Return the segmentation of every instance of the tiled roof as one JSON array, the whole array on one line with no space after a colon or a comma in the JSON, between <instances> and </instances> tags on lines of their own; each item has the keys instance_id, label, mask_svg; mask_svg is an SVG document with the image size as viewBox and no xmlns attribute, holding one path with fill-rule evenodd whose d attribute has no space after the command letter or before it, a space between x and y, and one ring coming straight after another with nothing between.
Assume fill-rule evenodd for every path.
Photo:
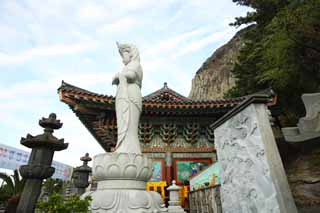
<instances>
[{"instance_id":1,"label":"tiled roof","mask_svg":"<svg viewBox=\"0 0 320 213\"><path fill-rule=\"evenodd\" d=\"M171 89L165 84L163 88L155 92L143 97L143 108L141 118L143 120L154 119L154 116L157 116L156 122L165 122L170 120L174 120L178 122L186 122L191 119L204 120L213 121L222 116L232 109L245 101L249 97L244 97L229 99L203 100L192 100L181 95ZM58 91L61 101L67 104L77 116L83 124L105 150L110 151L112 146L114 148L116 141L116 129L115 100L113 96L99 94L71 85L63 81ZM145 152L160 152L166 150L158 149L146 149ZM193 152L192 150L188 150L182 149L181 151ZM201 150L199 151L206 152L211 150ZM196 152L200 150L193 150Z\"/></svg>"},{"instance_id":2,"label":"tiled roof","mask_svg":"<svg viewBox=\"0 0 320 213\"><path fill-rule=\"evenodd\" d=\"M177 102L181 102L191 100L186 97L180 94L169 88L166 82L165 82L163 87L160 89L142 98L146 101L166 101Z\"/></svg>"},{"instance_id":3,"label":"tiled roof","mask_svg":"<svg viewBox=\"0 0 320 213\"><path fill-rule=\"evenodd\" d=\"M233 107L245 100L245 97L226 99L200 100L192 100L185 97L181 95L169 88L165 84L163 88L155 92L143 97L143 106L145 110L158 109L193 109L216 108L225 108ZM73 102L80 102L84 103L86 102L92 104L99 105L103 104L104 108L109 108L113 106L115 102L115 98L112 96L105 95L94 93L72 85L62 81L62 84L58 90L60 97L61 101L73 106Z\"/></svg>"}]
</instances>

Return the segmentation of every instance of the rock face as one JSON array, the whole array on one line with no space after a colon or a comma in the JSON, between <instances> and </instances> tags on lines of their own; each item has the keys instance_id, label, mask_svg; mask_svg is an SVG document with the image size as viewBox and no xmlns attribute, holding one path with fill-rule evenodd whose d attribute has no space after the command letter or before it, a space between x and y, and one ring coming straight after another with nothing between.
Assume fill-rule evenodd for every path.
<instances>
[{"instance_id":1,"label":"rock face","mask_svg":"<svg viewBox=\"0 0 320 213\"><path fill-rule=\"evenodd\" d=\"M277 139L277 143L284 166L293 197L300 213L320 213L320 139L310 142L295 143L293 144L285 142L281 132ZM192 87L189 96L189 98L196 100L200 100L222 98L227 91L234 86L235 81L230 72L235 64L241 48L244 44L245 40L243 35L247 28L245 28L237 33L230 41L215 51L212 56L208 58L197 72L192 81Z\"/></svg>"},{"instance_id":2,"label":"rock face","mask_svg":"<svg viewBox=\"0 0 320 213\"><path fill-rule=\"evenodd\" d=\"M298 208L299 212L304 213L316 213L320 212L320 168L319 170L320 162L320 143L319 138L311 141L291 144L283 141L279 141L278 145L283 144L279 147L283 155L281 155L286 171L288 179L294 199Z\"/></svg>"},{"instance_id":3,"label":"rock face","mask_svg":"<svg viewBox=\"0 0 320 213\"><path fill-rule=\"evenodd\" d=\"M246 30L246 28L237 33L229 42L216 50L203 64L197 72L195 76L192 81L192 87L189 96L189 98L196 100L201 100L222 98L227 91L235 85L235 80L232 76L231 71L234 66L238 56L241 48L244 44L243 34Z\"/></svg>"}]
</instances>

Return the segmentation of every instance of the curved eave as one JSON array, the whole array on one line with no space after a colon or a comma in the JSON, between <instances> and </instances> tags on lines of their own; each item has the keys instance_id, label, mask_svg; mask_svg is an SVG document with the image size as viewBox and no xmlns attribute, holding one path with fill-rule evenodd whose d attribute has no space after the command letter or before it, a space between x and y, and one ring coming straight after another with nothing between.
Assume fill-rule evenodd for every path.
<instances>
[{"instance_id":1,"label":"curved eave","mask_svg":"<svg viewBox=\"0 0 320 213\"><path fill-rule=\"evenodd\" d=\"M192 101L184 102L177 102L155 101L143 101L143 111L146 113L167 112L171 114L175 112L180 114L181 113L191 112L196 111L211 111L220 110L225 111L222 109L228 110L236 106L245 99L240 99L221 101L198 101L190 102ZM83 108L83 107L88 108L106 110L114 110L115 101L114 97L108 96L96 96L85 94L70 92L65 92L61 90L59 92L60 100L76 110ZM177 112L178 108L181 112Z\"/></svg>"},{"instance_id":2,"label":"curved eave","mask_svg":"<svg viewBox=\"0 0 320 213\"><path fill-rule=\"evenodd\" d=\"M157 100L150 99L151 95L153 97L161 91L165 89L174 95L175 92L164 86L164 88L150 95L143 97L143 115L208 115L225 113L237 106L251 96L246 96L237 98L225 99L199 100L192 100L186 98L182 100ZM115 97L111 96L98 94L72 85L62 81L62 84L58 90L59 96L61 101L69 105L75 112L83 112L97 114L97 112L108 111L115 111ZM273 95L269 103L266 103L270 106L275 105L277 100L277 96Z\"/></svg>"}]
</instances>

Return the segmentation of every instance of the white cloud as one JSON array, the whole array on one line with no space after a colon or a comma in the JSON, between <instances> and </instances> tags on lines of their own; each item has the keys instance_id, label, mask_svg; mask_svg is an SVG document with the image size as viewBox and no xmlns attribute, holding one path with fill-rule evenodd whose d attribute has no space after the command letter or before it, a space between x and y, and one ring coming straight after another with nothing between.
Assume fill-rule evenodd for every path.
<instances>
[{"instance_id":1,"label":"white cloud","mask_svg":"<svg viewBox=\"0 0 320 213\"><path fill-rule=\"evenodd\" d=\"M162 1L154 0L141 0L125 1L125 2L117 0L110 0L107 2L107 6L115 10L121 11L123 13L127 13L135 11L147 10L151 10L156 7L156 8L161 9L164 7L168 6L171 3L175 1L171 0Z\"/></svg>"},{"instance_id":2,"label":"white cloud","mask_svg":"<svg viewBox=\"0 0 320 213\"><path fill-rule=\"evenodd\" d=\"M182 17L185 7L183 7L179 10L172 16L174 17L172 17L167 21L163 24L156 25L155 28L157 30L164 30L169 27L169 26L173 24L181 17Z\"/></svg>"},{"instance_id":3,"label":"white cloud","mask_svg":"<svg viewBox=\"0 0 320 213\"><path fill-rule=\"evenodd\" d=\"M4 100L11 99L18 97L23 98L27 98L32 95L33 96L35 95L39 97L48 93L48 91L52 91L53 87L51 82L38 80L31 80L29 81L21 82L4 87L0 88L1 91L5 91L7 92L0 93L0 100Z\"/></svg>"},{"instance_id":4,"label":"white cloud","mask_svg":"<svg viewBox=\"0 0 320 213\"><path fill-rule=\"evenodd\" d=\"M164 81L168 82L169 87L187 96L190 88L194 64L201 64L207 56L188 57L188 61L180 57L195 52L199 53L207 47L213 45L218 46L230 36L234 31L228 31L226 23L235 16L239 16L237 8L231 1L219 1L205 0L193 1L171 0L162 1L152 0L123 1L115 0L102 1L94 0L87 1L67 0L44 1L40 0L25 0L23 3L19 1L4 1L0 8L0 33L3 39L0 40L0 58L1 74L6 74L0 80L0 117L4 122L0 123L1 128L6 134L0 135L0 141L9 144L19 146L19 138L29 132L33 134L39 134L43 130L36 124L39 118L55 111L64 124L63 128L56 132L57 136L65 138L70 143L70 147L66 150L55 154L55 160L62 161L74 165L82 164L78 159L87 151L92 155L103 151L97 143L68 107L60 102L56 89L61 85L61 79L80 87L99 93L114 94L115 87L111 86L110 80L114 73L122 68L121 60L117 52L114 42L118 39L128 42L136 42L136 46L141 47L141 61L144 72L144 77L142 90L144 95L162 87ZM221 29L221 33L212 33Z\"/></svg>"},{"instance_id":5,"label":"white cloud","mask_svg":"<svg viewBox=\"0 0 320 213\"><path fill-rule=\"evenodd\" d=\"M131 17L128 16L117 20L109 24L106 24L98 28L97 32L98 36L104 36L109 34L122 33L129 31L136 26L138 22L137 21L135 18Z\"/></svg>"},{"instance_id":6,"label":"white cloud","mask_svg":"<svg viewBox=\"0 0 320 213\"><path fill-rule=\"evenodd\" d=\"M19 34L16 29L13 29L15 28L9 26L6 24L0 24L0 30L1 40L6 39L6 42L10 41L8 40L10 39L19 38Z\"/></svg>"},{"instance_id":7,"label":"white cloud","mask_svg":"<svg viewBox=\"0 0 320 213\"><path fill-rule=\"evenodd\" d=\"M24 50L19 53L11 55L4 53L0 53L0 65L19 64L33 59L39 57L49 57L66 55L71 54L75 54L83 52L97 47L98 46L98 42L97 42L91 41L93 42L88 42L86 43L82 42L71 44L60 44L44 46L36 47Z\"/></svg>"},{"instance_id":8,"label":"white cloud","mask_svg":"<svg viewBox=\"0 0 320 213\"><path fill-rule=\"evenodd\" d=\"M168 50L172 51L176 50L175 49L180 43L185 41L196 36L202 35L203 34L209 31L209 28L205 27L203 27L197 29L180 34L172 38L167 39L159 41L159 42L152 46L142 51L142 54L148 56L151 54L159 54L159 52Z\"/></svg>"},{"instance_id":9,"label":"white cloud","mask_svg":"<svg viewBox=\"0 0 320 213\"><path fill-rule=\"evenodd\" d=\"M176 58L199 50L209 44L218 42L227 37L229 37L234 34L234 30L230 29L228 29L220 32L216 32L211 35L201 39L193 42L182 48L175 54L174 53L173 58Z\"/></svg>"},{"instance_id":10,"label":"white cloud","mask_svg":"<svg viewBox=\"0 0 320 213\"><path fill-rule=\"evenodd\" d=\"M77 10L77 15L79 19L79 21L99 21L104 20L108 17L109 17L112 12L111 10L106 8L102 5L99 5L89 1L84 4L80 5L78 12Z\"/></svg>"}]
</instances>

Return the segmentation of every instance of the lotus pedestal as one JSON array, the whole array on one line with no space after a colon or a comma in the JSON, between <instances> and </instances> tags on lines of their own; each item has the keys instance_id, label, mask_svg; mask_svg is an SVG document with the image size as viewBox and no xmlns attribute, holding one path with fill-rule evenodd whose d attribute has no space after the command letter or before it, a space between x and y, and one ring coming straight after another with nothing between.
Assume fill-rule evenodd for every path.
<instances>
[{"instance_id":1,"label":"lotus pedestal","mask_svg":"<svg viewBox=\"0 0 320 213\"><path fill-rule=\"evenodd\" d=\"M146 182L152 177L152 161L142 154L126 153L117 153L114 152L110 153L106 153L100 154L94 157L92 172L94 177L98 183L96 192L86 192L82 197L90 195L93 198L89 209L94 213L138 213L147 213L168 212L159 193L146 191Z\"/></svg>"}]
</instances>

